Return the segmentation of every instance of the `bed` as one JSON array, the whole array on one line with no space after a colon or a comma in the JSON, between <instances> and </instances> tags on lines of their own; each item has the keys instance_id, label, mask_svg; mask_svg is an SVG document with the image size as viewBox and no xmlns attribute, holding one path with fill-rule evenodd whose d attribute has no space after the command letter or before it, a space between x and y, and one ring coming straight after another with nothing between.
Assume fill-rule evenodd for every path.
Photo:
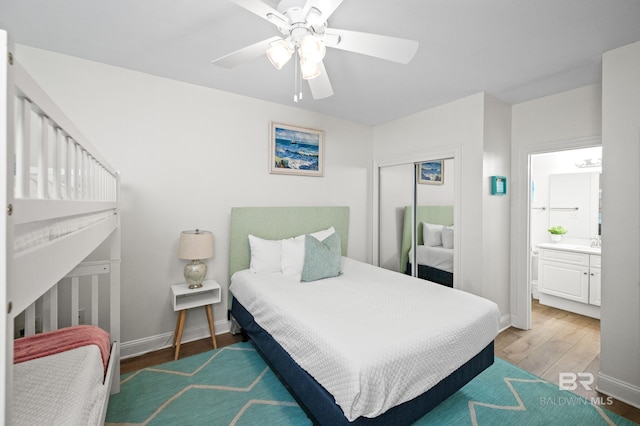
<instances>
[{"instance_id":1,"label":"bed","mask_svg":"<svg viewBox=\"0 0 640 426\"><path fill-rule=\"evenodd\" d=\"M120 256L119 175L53 101L21 67L7 33L0 29L0 99L0 133L3 140L0 167L5 184L0 189L6 210L0 232L2 240L0 304L6 311L0 321L5 332L0 344L0 417L2 424L75 424L90 425L103 423L110 394L119 391L119 370L120 308Z\"/></svg>"},{"instance_id":2,"label":"bed","mask_svg":"<svg viewBox=\"0 0 640 426\"><path fill-rule=\"evenodd\" d=\"M434 282L453 288L453 260L454 256L453 243L453 206L417 206L415 222L417 226L416 233L417 246L416 261L418 267L416 276ZM407 206L404 213L403 230L402 237L400 271L412 276L413 264L412 231L412 214L413 210L411 206Z\"/></svg>"},{"instance_id":3,"label":"bed","mask_svg":"<svg viewBox=\"0 0 640 426\"><path fill-rule=\"evenodd\" d=\"M313 421L323 425L411 424L421 417L493 363L493 340L498 333L499 313L494 303L463 292L370 265L347 258L349 209L345 207L233 208L231 215L230 267L232 297L231 314ZM289 241L311 232L324 233L332 227L339 236L340 271L338 276L302 283L297 275L265 270L253 272L252 247L248 235L268 241ZM309 249L305 236L305 257ZM304 280L307 257L301 276ZM282 265L288 262L282 253ZM431 318L421 316L431 311Z\"/></svg>"}]
</instances>

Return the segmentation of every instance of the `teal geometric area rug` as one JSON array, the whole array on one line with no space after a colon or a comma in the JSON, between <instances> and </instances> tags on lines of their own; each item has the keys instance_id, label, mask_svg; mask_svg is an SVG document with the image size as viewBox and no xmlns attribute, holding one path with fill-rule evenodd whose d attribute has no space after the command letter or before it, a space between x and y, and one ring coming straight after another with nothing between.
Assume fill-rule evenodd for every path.
<instances>
[{"instance_id":1,"label":"teal geometric area rug","mask_svg":"<svg viewBox=\"0 0 640 426\"><path fill-rule=\"evenodd\" d=\"M308 418L249 342L243 342L121 376L121 392L110 397L106 425L310 425ZM636 424L600 406L545 381L496 357L494 364L456 393L418 421L415 426L440 425L633 425Z\"/></svg>"}]
</instances>

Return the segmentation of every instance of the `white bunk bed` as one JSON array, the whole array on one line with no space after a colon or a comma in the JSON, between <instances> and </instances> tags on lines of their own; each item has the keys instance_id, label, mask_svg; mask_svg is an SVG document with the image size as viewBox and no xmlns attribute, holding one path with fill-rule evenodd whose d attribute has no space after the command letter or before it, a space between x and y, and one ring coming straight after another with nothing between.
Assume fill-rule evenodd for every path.
<instances>
[{"instance_id":1,"label":"white bunk bed","mask_svg":"<svg viewBox=\"0 0 640 426\"><path fill-rule=\"evenodd\" d=\"M91 424L103 423L110 393L119 392L120 288L120 248L119 175L101 156L47 95L17 62L7 32L0 30L0 133L4 149L0 150L1 195L5 210L0 228L0 302L5 314L0 316L0 329L5 330L4 339L0 339L0 423L10 425L25 422L20 401L27 400L36 412L48 412L45 403L32 396L18 396L18 378L32 371L30 361L14 365L14 337L19 334L29 335L78 324L80 314L87 314L84 323L98 325L109 333L110 345L106 370L94 393L98 399L93 403ZM37 359L37 364L70 353L77 357L77 349ZM52 386L62 383L53 375L51 389L44 385L45 394L59 394ZM91 253L93 257L102 253L107 260L84 262ZM61 423L52 418L46 423ZM53 371L53 367L45 366L45 371ZM86 283L89 290L82 290Z\"/></svg>"}]
</instances>

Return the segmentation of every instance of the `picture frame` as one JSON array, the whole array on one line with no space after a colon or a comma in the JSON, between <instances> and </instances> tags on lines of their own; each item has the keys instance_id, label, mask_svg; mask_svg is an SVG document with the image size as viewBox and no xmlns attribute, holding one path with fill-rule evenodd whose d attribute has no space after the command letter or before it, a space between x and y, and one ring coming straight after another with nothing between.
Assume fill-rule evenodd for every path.
<instances>
[{"instance_id":1,"label":"picture frame","mask_svg":"<svg viewBox=\"0 0 640 426\"><path fill-rule=\"evenodd\" d=\"M324 131L280 123L272 122L269 142L270 160L269 172L273 174L283 174L305 176L324 176Z\"/></svg>"},{"instance_id":2,"label":"picture frame","mask_svg":"<svg viewBox=\"0 0 640 426\"><path fill-rule=\"evenodd\" d=\"M438 185L444 185L444 160L436 160L434 161L429 161L420 163L418 170L418 175L417 180L419 184Z\"/></svg>"}]
</instances>

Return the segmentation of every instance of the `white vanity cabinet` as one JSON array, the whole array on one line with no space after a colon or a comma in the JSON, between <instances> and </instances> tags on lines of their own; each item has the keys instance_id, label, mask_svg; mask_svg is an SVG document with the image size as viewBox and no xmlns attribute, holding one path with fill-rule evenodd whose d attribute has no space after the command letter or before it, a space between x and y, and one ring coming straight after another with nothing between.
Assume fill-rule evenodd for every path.
<instances>
[{"instance_id":1,"label":"white vanity cabinet","mask_svg":"<svg viewBox=\"0 0 640 426\"><path fill-rule=\"evenodd\" d=\"M601 273L600 253L586 247L582 248L563 244L540 244L539 249L539 259L538 270L539 290L541 294L540 303L598 318L600 317Z\"/></svg>"},{"instance_id":2,"label":"white vanity cabinet","mask_svg":"<svg viewBox=\"0 0 640 426\"><path fill-rule=\"evenodd\" d=\"M592 254L590 257L589 280L590 291L589 296L589 303L593 305L600 306L601 304L601 256Z\"/></svg>"}]
</instances>

